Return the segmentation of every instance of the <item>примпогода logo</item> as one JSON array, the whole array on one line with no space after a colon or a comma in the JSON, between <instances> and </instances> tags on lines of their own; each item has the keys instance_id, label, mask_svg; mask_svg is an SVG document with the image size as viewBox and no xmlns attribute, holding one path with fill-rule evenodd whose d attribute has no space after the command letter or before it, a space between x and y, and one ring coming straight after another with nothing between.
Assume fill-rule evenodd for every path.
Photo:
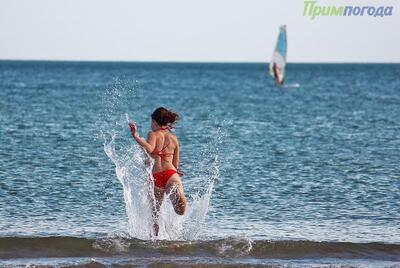
<instances>
[{"instance_id":1,"label":"\u043f\u0440\u0438\u043c\u043f\u043e\u0433\u043e\u0434\u0430 logo","mask_svg":"<svg viewBox=\"0 0 400 268\"><path fill-rule=\"evenodd\" d=\"M377 17L392 16L394 7L392 6L362 6L356 5L336 6L318 5L317 0L305 0L304 5L303 16L308 16L314 19L319 16L370 16Z\"/></svg>"}]
</instances>

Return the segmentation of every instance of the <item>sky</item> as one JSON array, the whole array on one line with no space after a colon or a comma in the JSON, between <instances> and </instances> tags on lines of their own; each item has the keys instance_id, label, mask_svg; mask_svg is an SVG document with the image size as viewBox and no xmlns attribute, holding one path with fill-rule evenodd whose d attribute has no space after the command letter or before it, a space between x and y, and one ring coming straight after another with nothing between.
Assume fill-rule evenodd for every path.
<instances>
[{"instance_id":1,"label":"sky","mask_svg":"<svg viewBox=\"0 0 400 268\"><path fill-rule=\"evenodd\" d=\"M381 17L366 16L360 17L318 17L313 20L307 16L303 16L304 0L79 0L0 0L0 59L37 60L135 61L233 62L266 62L270 60L281 24L286 24L288 33L288 62L400 62L400 0L317 0L317 5L353 5L394 6L393 16Z\"/></svg>"}]
</instances>

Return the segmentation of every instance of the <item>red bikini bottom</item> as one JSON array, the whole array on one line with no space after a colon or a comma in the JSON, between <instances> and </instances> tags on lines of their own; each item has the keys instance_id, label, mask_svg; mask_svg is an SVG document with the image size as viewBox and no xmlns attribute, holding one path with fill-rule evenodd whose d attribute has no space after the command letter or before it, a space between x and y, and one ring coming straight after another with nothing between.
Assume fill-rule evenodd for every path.
<instances>
[{"instance_id":1,"label":"red bikini bottom","mask_svg":"<svg viewBox=\"0 0 400 268\"><path fill-rule=\"evenodd\" d=\"M156 187L161 188L165 188L167 183L171 176L178 172L177 171L172 169L167 169L169 170L160 171L162 172L153 173L154 183Z\"/></svg>"}]
</instances>

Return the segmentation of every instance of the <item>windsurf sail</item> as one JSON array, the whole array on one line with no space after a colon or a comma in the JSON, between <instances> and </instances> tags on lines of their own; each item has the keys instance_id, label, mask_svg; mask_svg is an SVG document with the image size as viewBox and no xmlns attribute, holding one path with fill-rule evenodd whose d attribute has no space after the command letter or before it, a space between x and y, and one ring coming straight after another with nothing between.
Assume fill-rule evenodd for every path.
<instances>
[{"instance_id":1,"label":"windsurf sail","mask_svg":"<svg viewBox=\"0 0 400 268\"><path fill-rule=\"evenodd\" d=\"M270 75L274 78L276 83L280 85L284 84L285 74L286 61L287 51L287 42L286 25L282 25L281 27L280 25L280 30L278 38L275 49L273 53L272 59L270 63L269 68Z\"/></svg>"}]
</instances>

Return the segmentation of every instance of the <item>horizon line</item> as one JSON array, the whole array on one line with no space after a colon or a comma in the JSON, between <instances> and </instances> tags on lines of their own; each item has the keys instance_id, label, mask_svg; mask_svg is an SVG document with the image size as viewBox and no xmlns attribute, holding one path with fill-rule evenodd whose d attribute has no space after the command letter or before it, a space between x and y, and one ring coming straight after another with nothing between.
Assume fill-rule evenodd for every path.
<instances>
[{"instance_id":1,"label":"horizon line","mask_svg":"<svg viewBox=\"0 0 400 268\"><path fill-rule=\"evenodd\" d=\"M18 62L51 62L90 63L146 63L185 64L269 64L269 61L199 61L171 60L173 61L165 60L90 60L64 59L0 59L0 62L9 62L13 61ZM317 61L319 62L313 61L308 62L300 61L290 61L286 64L400 64L400 62L376 61Z\"/></svg>"}]
</instances>

